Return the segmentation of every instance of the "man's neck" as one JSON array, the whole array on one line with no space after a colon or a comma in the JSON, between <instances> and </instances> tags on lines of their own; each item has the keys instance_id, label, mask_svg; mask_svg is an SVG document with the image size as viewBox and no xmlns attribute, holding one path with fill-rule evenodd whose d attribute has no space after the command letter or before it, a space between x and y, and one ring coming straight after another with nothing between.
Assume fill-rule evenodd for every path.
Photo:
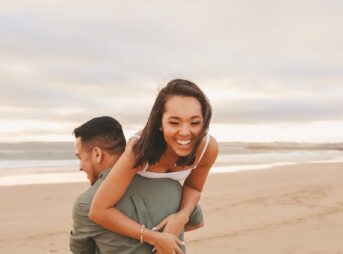
<instances>
[{"instance_id":1,"label":"man's neck","mask_svg":"<svg viewBox=\"0 0 343 254\"><path fill-rule=\"evenodd\" d=\"M114 155L109 158L105 159L102 163L100 168L99 166L98 175L99 175L105 170L110 169L108 168L113 168L113 167L118 160L121 155L121 154L117 155Z\"/></svg>"}]
</instances>

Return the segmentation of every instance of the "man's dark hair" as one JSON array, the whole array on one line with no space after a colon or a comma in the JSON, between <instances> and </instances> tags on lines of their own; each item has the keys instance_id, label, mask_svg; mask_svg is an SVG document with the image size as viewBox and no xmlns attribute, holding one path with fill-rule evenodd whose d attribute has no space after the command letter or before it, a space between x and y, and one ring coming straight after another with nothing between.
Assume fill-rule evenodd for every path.
<instances>
[{"instance_id":1,"label":"man's dark hair","mask_svg":"<svg viewBox=\"0 0 343 254\"><path fill-rule=\"evenodd\" d=\"M125 150L126 142L121 125L118 121L111 117L107 116L100 117L94 118L83 124L79 127L75 128L73 132L76 138L81 137L81 143L91 149L96 146L107 151L108 152L113 155L116 154L121 153Z\"/></svg>"}]
</instances>

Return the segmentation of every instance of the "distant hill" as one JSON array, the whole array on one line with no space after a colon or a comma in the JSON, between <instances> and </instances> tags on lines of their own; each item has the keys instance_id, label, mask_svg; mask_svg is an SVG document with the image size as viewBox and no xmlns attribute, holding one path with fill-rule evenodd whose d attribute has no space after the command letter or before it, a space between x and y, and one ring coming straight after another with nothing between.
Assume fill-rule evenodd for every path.
<instances>
[{"instance_id":1,"label":"distant hill","mask_svg":"<svg viewBox=\"0 0 343 254\"><path fill-rule=\"evenodd\" d=\"M310 143L300 142L302 143L294 142L219 142L219 148L221 152L226 153L237 153L267 151L265 150L275 151L275 150L279 151L286 150L284 151L295 150L338 150L343 151L343 143Z\"/></svg>"}]
</instances>

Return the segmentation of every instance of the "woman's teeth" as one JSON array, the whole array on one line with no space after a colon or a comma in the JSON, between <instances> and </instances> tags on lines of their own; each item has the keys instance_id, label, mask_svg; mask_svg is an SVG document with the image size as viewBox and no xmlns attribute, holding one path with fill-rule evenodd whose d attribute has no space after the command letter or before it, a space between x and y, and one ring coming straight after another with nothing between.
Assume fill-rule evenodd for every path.
<instances>
[{"instance_id":1,"label":"woman's teeth","mask_svg":"<svg viewBox=\"0 0 343 254\"><path fill-rule=\"evenodd\" d=\"M190 143L192 141L190 140L176 140L176 142L180 145L186 145Z\"/></svg>"}]
</instances>

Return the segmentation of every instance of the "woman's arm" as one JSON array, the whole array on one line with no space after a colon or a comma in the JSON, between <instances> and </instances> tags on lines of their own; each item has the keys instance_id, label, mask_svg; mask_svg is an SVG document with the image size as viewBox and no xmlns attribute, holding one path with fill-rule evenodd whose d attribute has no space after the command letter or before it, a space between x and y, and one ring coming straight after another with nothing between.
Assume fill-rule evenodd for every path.
<instances>
[{"instance_id":1,"label":"woman's arm","mask_svg":"<svg viewBox=\"0 0 343 254\"><path fill-rule=\"evenodd\" d=\"M211 136L209 144L203 158L200 162L197 168L192 171L190 175L186 180L184 184L182 201L180 209L180 213L185 213L189 217L196 205L200 199L201 194L209 172L213 165L217 157L218 153L218 145L216 140Z\"/></svg>"},{"instance_id":2,"label":"woman's arm","mask_svg":"<svg viewBox=\"0 0 343 254\"><path fill-rule=\"evenodd\" d=\"M132 152L132 141L129 142L124 152L117 162L113 167L111 171L99 188L93 199L89 215L90 219L100 225L109 230L134 239L140 240L141 225L132 220L114 207L124 194L136 173L137 173L137 169L133 169L134 161L134 156ZM178 238L173 235L156 232L144 228L143 240L148 243L155 246L157 250L161 253L181 253L178 245L180 242Z\"/></svg>"},{"instance_id":3,"label":"woman's arm","mask_svg":"<svg viewBox=\"0 0 343 254\"><path fill-rule=\"evenodd\" d=\"M178 213L169 216L160 223L157 227L158 229L165 226L164 231L175 235L179 235L182 230L187 223L190 215L194 209L199 200L210 169L213 165L217 157L218 153L218 145L216 140L212 137L210 137L210 142L204 156L196 169L194 169L184 183L182 200L180 209Z\"/></svg>"},{"instance_id":4,"label":"woman's arm","mask_svg":"<svg viewBox=\"0 0 343 254\"><path fill-rule=\"evenodd\" d=\"M90 219L100 225L109 230L137 239L139 238L140 226L123 214L120 211L113 207L121 198L124 194L137 171L133 167L133 162L134 158L131 153L132 142L127 145L127 146L124 152L113 167L108 175L97 191L92 202L89 215Z\"/></svg>"}]
</instances>

